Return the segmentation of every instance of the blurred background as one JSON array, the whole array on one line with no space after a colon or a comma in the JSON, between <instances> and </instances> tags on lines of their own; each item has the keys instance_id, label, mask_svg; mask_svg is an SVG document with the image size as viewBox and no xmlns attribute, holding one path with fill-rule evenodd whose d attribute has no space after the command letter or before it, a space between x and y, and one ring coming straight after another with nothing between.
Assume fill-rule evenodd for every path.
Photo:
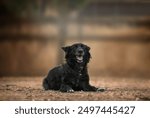
<instances>
[{"instance_id":1,"label":"blurred background","mask_svg":"<svg viewBox=\"0 0 150 118\"><path fill-rule=\"evenodd\" d=\"M90 75L95 76L107 76L138 77L150 78L150 0L0 0L0 76L41 76L46 75L51 68L64 62L64 54L60 47L70 45L77 42L81 42L86 44L91 47L91 52L92 58L89 64Z\"/></svg>"}]
</instances>

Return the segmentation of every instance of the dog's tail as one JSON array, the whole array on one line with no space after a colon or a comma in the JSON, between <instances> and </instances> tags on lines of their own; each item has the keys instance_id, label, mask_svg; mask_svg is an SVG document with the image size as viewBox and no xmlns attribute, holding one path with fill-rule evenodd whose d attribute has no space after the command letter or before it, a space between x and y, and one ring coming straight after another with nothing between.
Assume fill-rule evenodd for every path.
<instances>
[{"instance_id":1,"label":"dog's tail","mask_svg":"<svg viewBox=\"0 0 150 118\"><path fill-rule=\"evenodd\" d=\"M43 86L44 90L49 90L49 87L48 82L46 77L43 81Z\"/></svg>"}]
</instances>

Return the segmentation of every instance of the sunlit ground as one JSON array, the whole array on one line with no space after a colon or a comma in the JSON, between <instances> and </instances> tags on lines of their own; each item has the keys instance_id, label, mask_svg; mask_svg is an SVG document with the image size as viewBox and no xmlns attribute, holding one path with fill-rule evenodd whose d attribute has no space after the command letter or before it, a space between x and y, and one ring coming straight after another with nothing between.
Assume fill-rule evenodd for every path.
<instances>
[{"instance_id":1,"label":"sunlit ground","mask_svg":"<svg viewBox=\"0 0 150 118\"><path fill-rule=\"evenodd\" d=\"M90 83L98 87L105 87L107 91L103 92L83 92L81 91L73 93L62 93L58 91L44 91L42 88L42 83L43 77L1 77L0 80L0 100L49 100L135 100L150 100L150 79L136 78L129 78L101 77L91 77L91 79Z\"/></svg>"}]
</instances>

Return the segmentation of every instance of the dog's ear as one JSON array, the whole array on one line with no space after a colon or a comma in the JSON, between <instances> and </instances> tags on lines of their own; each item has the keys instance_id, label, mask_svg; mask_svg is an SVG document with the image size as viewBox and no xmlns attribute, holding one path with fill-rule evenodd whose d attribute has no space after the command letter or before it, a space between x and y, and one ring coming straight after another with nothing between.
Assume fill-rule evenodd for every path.
<instances>
[{"instance_id":1,"label":"dog's ear","mask_svg":"<svg viewBox=\"0 0 150 118\"><path fill-rule=\"evenodd\" d=\"M87 50L89 51L90 49L90 47L86 45Z\"/></svg>"},{"instance_id":2,"label":"dog's ear","mask_svg":"<svg viewBox=\"0 0 150 118\"><path fill-rule=\"evenodd\" d=\"M87 54L88 60L88 62L91 57L92 59L90 52L89 52L91 48L89 46L85 45L86 51L87 49Z\"/></svg>"},{"instance_id":3,"label":"dog's ear","mask_svg":"<svg viewBox=\"0 0 150 118\"><path fill-rule=\"evenodd\" d=\"M90 47L86 45L84 45L87 50L89 51L90 49Z\"/></svg>"},{"instance_id":4,"label":"dog's ear","mask_svg":"<svg viewBox=\"0 0 150 118\"><path fill-rule=\"evenodd\" d=\"M67 47L62 47L62 48L67 54L68 50L69 52L70 46L65 46Z\"/></svg>"}]
</instances>

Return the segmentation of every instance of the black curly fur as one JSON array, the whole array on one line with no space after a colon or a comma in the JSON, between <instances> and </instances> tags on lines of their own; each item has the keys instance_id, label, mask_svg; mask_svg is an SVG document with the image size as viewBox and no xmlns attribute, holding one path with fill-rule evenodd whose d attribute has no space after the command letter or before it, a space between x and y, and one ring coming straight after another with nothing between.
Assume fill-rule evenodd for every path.
<instances>
[{"instance_id":1,"label":"black curly fur","mask_svg":"<svg viewBox=\"0 0 150 118\"><path fill-rule=\"evenodd\" d=\"M91 57L90 52L89 53L90 48L86 45L79 43L78 43L71 46L64 47L62 48L65 52L66 64L64 64L60 66L56 67L49 71L49 72L47 76L43 81L43 86L45 90L59 90L63 92L70 92L82 90L85 91L96 91L99 89L95 87L90 85L89 82L89 77L87 69L87 64L88 64ZM83 62L79 63L76 58L76 51L77 53L80 49L84 55L83 56Z\"/></svg>"}]
</instances>

